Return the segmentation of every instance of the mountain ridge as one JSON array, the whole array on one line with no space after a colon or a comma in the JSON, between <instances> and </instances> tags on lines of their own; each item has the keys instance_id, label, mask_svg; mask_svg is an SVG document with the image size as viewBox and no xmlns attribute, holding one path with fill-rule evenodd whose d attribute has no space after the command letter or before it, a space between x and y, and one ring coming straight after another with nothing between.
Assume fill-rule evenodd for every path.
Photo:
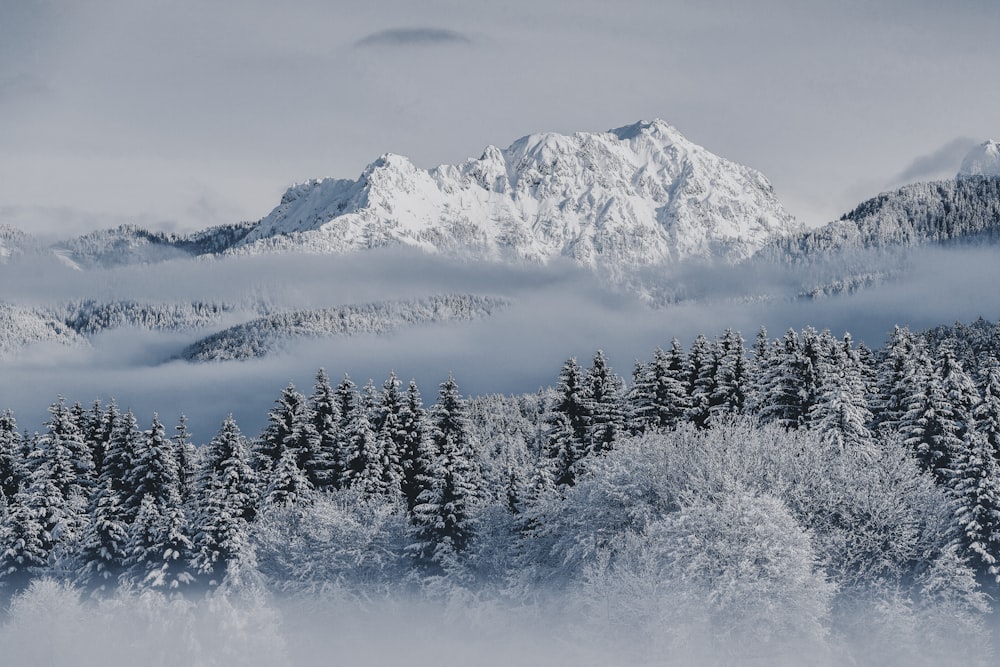
<instances>
[{"instance_id":1,"label":"mountain ridge","mask_svg":"<svg viewBox=\"0 0 1000 667\"><path fill-rule=\"evenodd\" d=\"M783 208L766 178L757 171L721 158L690 142L664 121L639 122L603 133L529 134L504 149L489 145L478 159L422 170L402 156L386 153L367 167L357 180L317 179L289 187L278 206L227 253L244 254L283 250L338 253L399 243L430 251L498 259L544 262L564 256L586 266L616 269L661 263L674 263L692 257L739 261L752 255L772 237L796 232L801 226Z\"/></svg>"}]
</instances>

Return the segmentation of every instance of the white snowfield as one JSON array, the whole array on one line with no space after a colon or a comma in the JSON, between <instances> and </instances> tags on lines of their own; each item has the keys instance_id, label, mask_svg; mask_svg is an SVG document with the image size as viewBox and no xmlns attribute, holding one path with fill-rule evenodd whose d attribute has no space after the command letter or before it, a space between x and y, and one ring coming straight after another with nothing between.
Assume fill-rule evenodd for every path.
<instances>
[{"instance_id":1,"label":"white snowfield","mask_svg":"<svg viewBox=\"0 0 1000 667\"><path fill-rule=\"evenodd\" d=\"M958 174L958 178L979 176L990 177L1000 177L1000 142L989 140L972 149L963 160Z\"/></svg>"},{"instance_id":2,"label":"white snowfield","mask_svg":"<svg viewBox=\"0 0 1000 667\"><path fill-rule=\"evenodd\" d=\"M567 256L588 267L623 268L709 257L738 261L749 257L771 239L799 231L801 227L779 203L768 180L759 172L719 157L689 141L667 123L655 119L602 133L534 134L518 140L505 150L489 145L480 158L425 171L401 156L387 153L366 168L358 180L318 179L290 187L276 208L228 253L253 254L275 250L340 253L395 244L412 245L431 252L495 259L541 262Z\"/></svg>"}]
</instances>

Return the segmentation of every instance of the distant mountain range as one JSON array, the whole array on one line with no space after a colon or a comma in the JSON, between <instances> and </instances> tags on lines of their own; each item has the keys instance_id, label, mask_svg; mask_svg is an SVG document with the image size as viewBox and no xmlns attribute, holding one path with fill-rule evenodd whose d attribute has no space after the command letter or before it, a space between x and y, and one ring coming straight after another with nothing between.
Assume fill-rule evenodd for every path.
<instances>
[{"instance_id":1,"label":"distant mountain range","mask_svg":"<svg viewBox=\"0 0 1000 667\"><path fill-rule=\"evenodd\" d=\"M531 134L502 149L489 145L480 158L424 171L399 155L385 154L366 168L356 180L318 179L292 186L268 215L258 221L219 226L188 235L165 234L130 225L96 232L47 246L19 229L0 225L0 263L21 261L42 252L77 270L105 269L203 257L224 260L229 257L277 253L344 254L394 246L417 249L440 257L538 266L560 258L571 261L658 305L685 299L671 282L685 264L721 262L727 268L747 263L783 266L825 262L825 271L812 271L799 296L853 292L892 278L892 268L881 261L841 262L846 253L881 251L938 243L992 243L1000 239L1000 145L989 140L970 152L955 179L907 186L872 198L837 220L817 229L807 229L784 210L767 179L757 171L722 158L693 143L668 124L655 119L601 133ZM205 334L178 356L191 360L247 358L279 348L279 338L345 334L343 317L364 312L365 323L356 332L378 333L406 325L487 317L508 302L467 294L453 317L434 310L440 296L373 307L345 304L310 310L248 309L247 304L205 303L195 294L190 303L152 304L124 302L61 303L42 308L8 307L0 312L0 353L9 355L33 339L78 346L96 332L121 326ZM232 323L240 313L259 320Z\"/></svg>"},{"instance_id":2,"label":"distant mountain range","mask_svg":"<svg viewBox=\"0 0 1000 667\"><path fill-rule=\"evenodd\" d=\"M637 123L603 133L539 134L522 137L505 150L489 145L480 157L457 165L421 170L402 156L387 154L370 164L357 180L320 179L289 187L278 206L259 222L215 227L189 236L155 233L131 225L97 232L57 244L51 249L69 264L80 268L111 267L210 254L256 254L277 251L341 253L399 244L445 255L542 263L560 256L617 275L632 267L674 263L692 258L720 258L732 262L748 258L773 238L792 235L803 229L777 200L769 182L761 173L717 156L685 139L676 129L661 121ZM8 229L10 251L27 243Z\"/></svg>"}]
</instances>

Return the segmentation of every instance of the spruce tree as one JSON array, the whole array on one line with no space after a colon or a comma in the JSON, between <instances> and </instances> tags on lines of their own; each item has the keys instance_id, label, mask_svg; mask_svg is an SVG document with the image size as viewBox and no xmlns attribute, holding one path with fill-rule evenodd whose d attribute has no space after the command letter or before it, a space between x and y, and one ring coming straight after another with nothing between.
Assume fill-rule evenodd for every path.
<instances>
[{"instance_id":1,"label":"spruce tree","mask_svg":"<svg viewBox=\"0 0 1000 667\"><path fill-rule=\"evenodd\" d=\"M983 436L990 447L996 460L1000 460L1000 365L994 365L986 369L984 374L985 380L982 391L982 399L974 410L974 416L977 431Z\"/></svg>"},{"instance_id":2,"label":"spruce tree","mask_svg":"<svg viewBox=\"0 0 1000 667\"><path fill-rule=\"evenodd\" d=\"M36 495L36 489L29 485L11 498L3 522L0 526L0 582L13 593L25 588L33 577L44 572L49 565L53 544L52 528Z\"/></svg>"},{"instance_id":3,"label":"spruce tree","mask_svg":"<svg viewBox=\"0 0 1000 667\"><path fill-rule=\"evenodd\" d=\"M478 467L468 432L463 406L454 377L450 376L441 386L438 401L433 410L429 437L436 456L424 489L411 517L411 542L409 550L417 565L428 573L440 573L456 563L461 554L466 550L472 537L472 510L479 493Z\"/></svg>"},{"instance_id":4,"label":"spruce tree","mask_svg":"<svg viewBox=\"0 0 1000 667\"><path fill-rule=\"evenodd\" d=\"M400 495L403 475L401 459L401 453L406 445L407 434L403 424L403 397L400 392L400 381L392 371L385 381L379 398L378 447L382 457L381 466L383 477L382 482L387 494L394 497Z\"/></svg>"},{"instance_id":5,"label":"spruce tree","mask_svg":"<svg viewBox=\"0 0 1000 667\"><path fill-rule=\"evenodd\" d=\"M24 464L22 446L22 440L17 428L16 420L12 411L6 410L0 414L0 491L7 500L12 500L20 489L22 482L27 478L27 470Z\"/></svg>"},{"instance_id":6,"label":"spruce tree","mask_svg":"<svg viewBox=\"0 0 1000 667\"><path fill-rule=\"evenodd\" d=\"M294 451L290 449L285 449L271 473L269 482L264 491L262 506L263 511L274 508L283 508L301 504L306 504L310 501L312 490L308 481L297 463Z\"/></svg>"},{"instance_id":7,"label":"spruce tree","mask_svg":"<svg viewBox=\"0 0 1000 667\"><path fill-rule=\"evenodd\" d=\"M961 531L962 545L972 564L990 590L995 591L1000 583L1000 464L985 433L973 432L966 434L965 445L956 459L953 485L958 503L956 517Z\"/></svg>"},{"instance_id":8,"label":"spruce tree","mask_svg":"<svg viewBox=\"0 0 1000 667\"><path fill-rule=\"evenodd\" d=\"M425 432L425 413L419 391L415 381L411 379L401 410L401 426L403 437L400 447L401 457L401 488L407 507L408 512L412 514L427 480L430 479L431 470L434 464L434 451Z\"/></svg>"},{"instance_id":9,"label":"spruce tree","mask_svg":"<svg viewBox=\"0 0 1000 667\"><path fill-rule=\"evenodd\" d=\"M127 514L134 517L129 526L128 556L125 564L129 575L136 581L152 587L177 588L194 580L187 568L192 546L188 533L190 529L181 500L174 443L166 437L165 429L155 413L150 428L144 433L133 454L132 465L128 473L128 496L123 498L123 506Z\"/></svg>"},{"instance_id":10,"label":"spruce tree","mask_svg":"<svg viewBox=\"0 0 1000 667\"><path fill-rule=\"evenodd\" d=\"M953 457L961 450L962 442L958 436L959 428L952 405L946 393L941 377L923 345L918 344L907 368L906 386L911 387L911 395L906 399L907 411L900 422L899 428L905 444L912 450L923 468L932 472L939 483L947 485L953 473Z\"/></svg>"},{"instance_id":11,"label":"spruce tree","mask_svg":"<svg viewBox=\"0 0 1000 667\"><path fill-rule=\"evenodd\" d=\"M598 350L586 378L587 393L585 398L589 420L587 427L586 452L591 455L600 454L613 448L615 442L626 434L625 423L625 413L623 383L608 364L603 352Z\"/></svg>"},{"instance_id":12,"label":"spruce tree","mask_svg":"<svg viewBox=\"0 0 1000 667\"><path fill-rule=\"evenodd\" d=\"M689 405L686 416L687 420L700 427L705 427L709 417L710 397L714 390L714 382L717 363L717 349L707 338L704 334L699 334L694 340L687 356L687 391L689 399Z\"/></svg>"},{"instance_id":13,"label":"spruce tree","mask_svg":"<svg viewBox=\"0 0 1000 667\"><path fill-rule=\"evenodd\" d=\"M758 415L762 423L776 422L786 428L797 428L805 422L804 415L806 407L802 385L805 362L799 337L793 329L789 329L786 333L772 348L769 358L770 362L762 381L761 403Z\"/></svg>"},{"instance_id":14,"label":"spruce tree","mask_svg":"<svg viewBox=\"0 0 1000 667\"><path fill-rule=\"evenodd\" d=\"M545 455L553 462L550 468L554 476L554 483L561 485L573 485L575 478L577 462L587 454L589 428L591 424L590 388L575 358L571 358L565 362L560 373L556 390L556 400L546 420L546 442Z\"/></svg>"},{"instance_id":15,"label":"spruce tree","mask_svg":"<svg viewBox=\"0 0 1000 667\"><path fill-rule=\"evenodd\" d=\"M385 483L386 473L383 466L383 455L375 428L377 398L373 383L369 380L351 411L347 428L348 438L348 455L347 464L348 486L369 495L384 494L388 491Z\"/></svg>"},{"instance_id":16,"label":"spruce tree","mask_svg":"<svg viewBox=\"0 0 1000 667\"><path fill-rule=\"evenodd\" d=\"M743 339L739 331L727 328L718 344L717 361L712 389L709 399L709 417L711 421L716 421L727 415L741 414L747 409L751 371Z\"/></svg>"},{"instance_id":17,"label":"spruce tree","mask_svg":"<svg viewBox=\"0 0 1000 667\"><path fill-rule=\"evenodd\" d=\"M345 466L340 445L341 436L339 431L341 415L338 408L336 396L325 371L322 367L317 373L313 392L308 403L313 422L313 429L316 433L319 457L326 465L326 474L317 485L317 489L332 488L337 489L342 488Z\"/></svg>"},{"instance_id":18,"label":"spruce tree","mask_svg":"<svg viewBox=\"0 0 1000 667\"><path fill-rule=\"evenodd\" d=\"M133 485L135 481L133 469L137 456L144 446L145 435L140 429L134 414L129 409L126 413L117 415L114 428L107 446L101 476L98 481L99 487L109 485L117 493L122 522L129 526L134 520L141 503L141 497L138 491Z\"/></svg>"},{"instance_id":19,"label":"spruce tree","mask_svg":"<svg viewBox=\"0 0 1000 667\"><path fill-rule=\"evenodd\" d=\"M878 402L875 408L874 420L877 427L891 433L900 432L902 423L908 410L908 402L913 395L916 388L911 384L915 379L912 366L917 350L916 337L907 329L896 325L891 334L878 367Z\"/></svg>"},{"instance_id":20,"label":"spruce tree","mask_svg":"<svg viewBox=\"0 0 1000 667\"><path fill-rule=\"evenodd\" d=\"M810 410L809 421L813 428L826 440L841 448L869 444L873 439L868 427L872 420L872 415L868 407L867 394L860 363L851 345L851 340L848 334L842 346L833 346L828 350L827 357L822 363L820 394L819 400Z\"/></svg>"},{"instance_id":21,"label":"spruce tree","mask_svg":"<svg viewBox=\"0 0 1000 667\"><path fill-rule=\"evenodd\" d=\"M679 347L678 341L674 338L670 354L657 347L654 351L651 362L643 367L643 372L637 379L633 390L634 417L640 424L640 431L670 429L676 426L689 408L689 401L681 371L683 367L683 354Z\"/></svg>"},{"instance_id":22,"label":"spruce tree","mask_svg":"<svg viewBox=\"0 0 1000 667\"><path fill-rule=\"evenodd\" d=\"M196 520L197 531L192 540L192 566L197 574L206 578L210 584L217 583L231 561L238 559L246 553L250 522L254 519L257 509L257 483L250 461L250 455L246 442L233 417L229 414L215 438L207 445L199 478L199 493L197 501Z\"/></svg>"},{"instance_id":23,"label":"spruce tree","mask_svg":"<svg viewBox=\"0 0 1000 667\"><path fill-rule=\"evenodd\" d=\"M120 496L110 481L106 479L98 488L92 500L90 514L90 521L83 535L78 558L79 564L76 581L87 589L98 590L107 590L112 589L124 571L128 556L129 538L128 526L124 523Z\"/></svg>"}]
</instances>

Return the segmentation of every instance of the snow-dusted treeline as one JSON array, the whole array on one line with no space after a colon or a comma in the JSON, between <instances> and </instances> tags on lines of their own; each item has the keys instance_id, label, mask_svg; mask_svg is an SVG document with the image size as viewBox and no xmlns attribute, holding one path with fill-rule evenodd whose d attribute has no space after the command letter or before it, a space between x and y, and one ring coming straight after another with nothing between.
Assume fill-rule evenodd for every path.
<instances>
[{"instance_id":1,"label":"snow-dusted treeline","mask_svg":"<svg viewBox=\"0 0 1000 667\"><path fill-rule=\"evenodd\" d=\"M434 404L426 407L417 385L391 377L359 387L347 376L335 384L321 370L307 395L289 385L277 398L263 433L248 439L230 416L208 444L195 448L182 421L171 435L155 414L146 425L114 403L86 408L57 401L41 434L22 434L9 411L0 418L0 579L7 594L39 595L38 578L48 576L105 601L125 591L160 591L194 600L221 590L367 603L413 595L486 610L500 603L544 616L558 606L574 629L682 662L691 646L737 646L753 655L794 655L805 647L835 664L857 659L924 664L985 659L989 651L985 621L997 589L1000 528L1000 368L982 333L993 326L983 322L919 335L898 328L879 352L810 328L771 339L762 331L748 351L738 331L699 337L685 350L677 341L635 365L630 382L616 374L600 351L587 366L567 359L554 387L534 395L463 399L453 377L441 384Z\"/></svg>"}]
</instances>

